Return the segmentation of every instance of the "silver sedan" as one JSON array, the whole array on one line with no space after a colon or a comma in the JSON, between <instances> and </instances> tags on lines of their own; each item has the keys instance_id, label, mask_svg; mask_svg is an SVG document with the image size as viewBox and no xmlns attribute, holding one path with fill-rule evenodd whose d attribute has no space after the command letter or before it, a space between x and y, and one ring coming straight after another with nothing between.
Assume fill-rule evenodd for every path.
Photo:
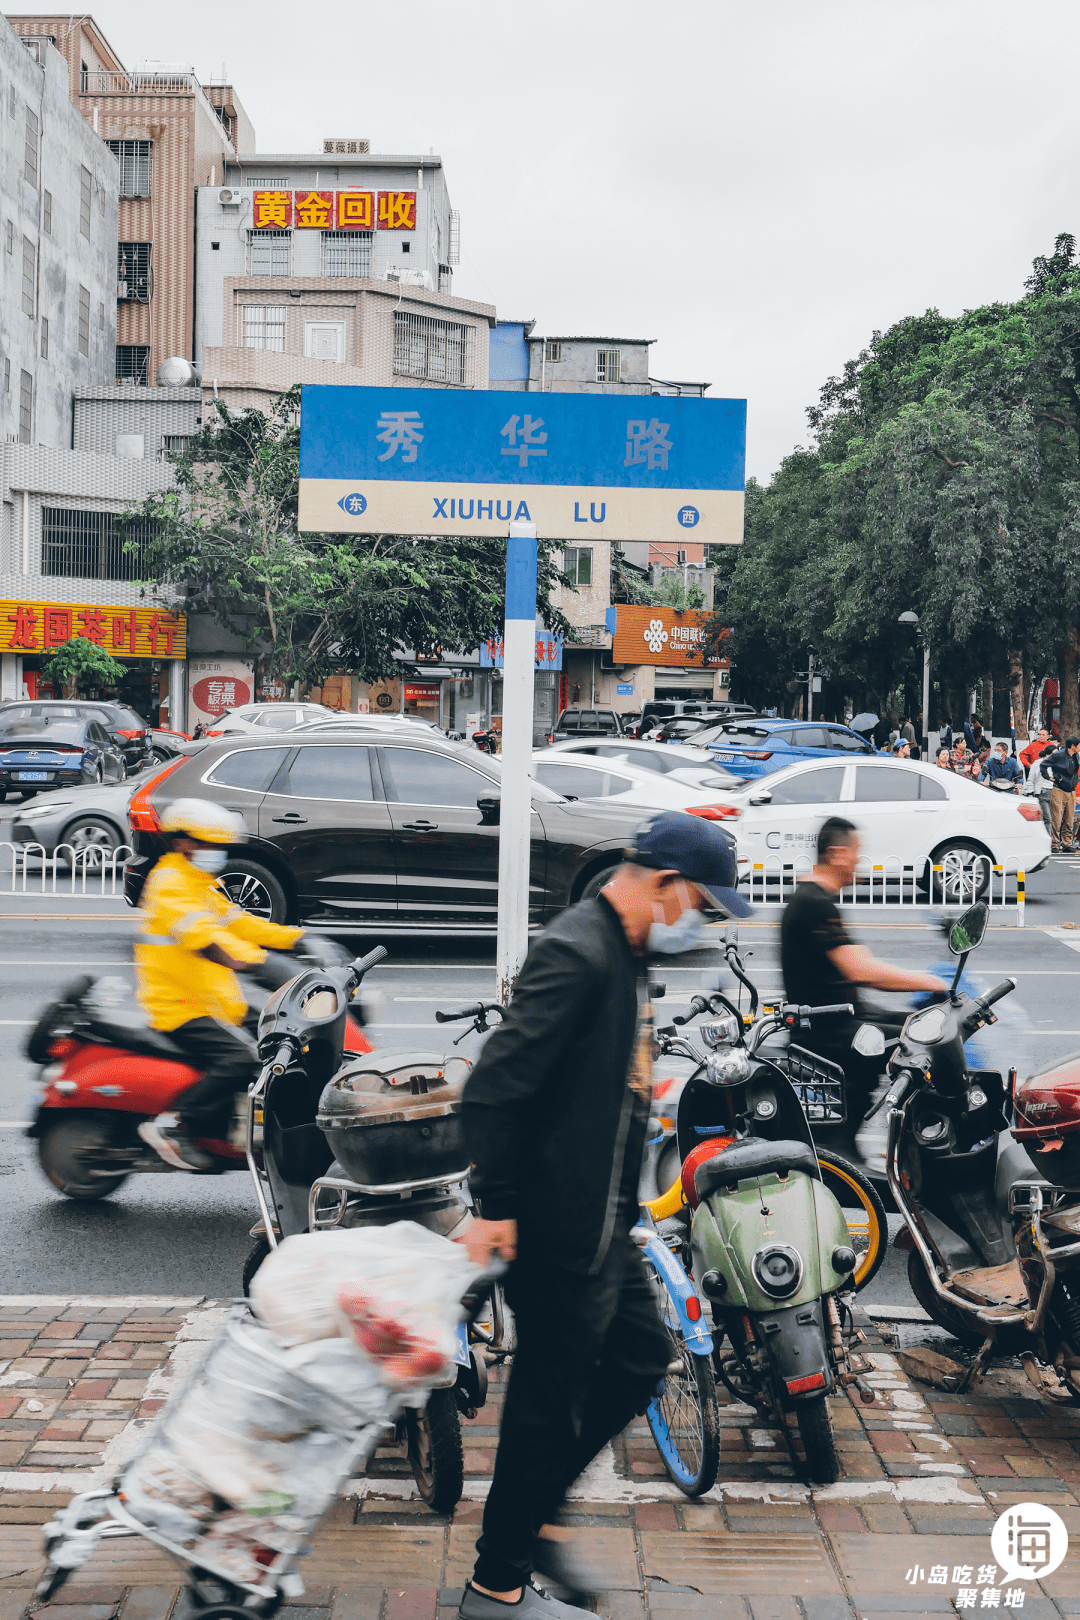
<instances>
[{"instance_id":1,"label":"silver sedan","mask_svg":"<svg viewBox=\"0 0 1080 1620\"><path fill-rule=\"evenodd\" d=\"M131 798L138 788L161 770L160 763L155 763L117 783L55 791L46 796L16 807L11 834L13 842L25 846L41 846L46 857L62 850L61 858L78 859L79 869L96 870L122 846L131 846L126 810Z\"/></svg>"}]
</instances>

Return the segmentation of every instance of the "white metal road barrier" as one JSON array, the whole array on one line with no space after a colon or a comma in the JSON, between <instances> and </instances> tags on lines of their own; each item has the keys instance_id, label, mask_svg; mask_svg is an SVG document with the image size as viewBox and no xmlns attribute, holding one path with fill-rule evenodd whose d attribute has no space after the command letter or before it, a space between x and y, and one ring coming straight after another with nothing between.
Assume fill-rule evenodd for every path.
<instances>
[{"instance_id":1,"label":"white metal road barrier","mask_svg":"<svg viewBox=\"0 0 1080 1620\"><path fill-rule=\"evenodd\" d=\"M50 895L96 899L110 899L123 896L123 873L125 864L135 852L124 844L112 850L92 846L78 849L68 844L61 845L49 856L41 844L18 844L0 840L0 892L13 895L43 896Z\"/></svg>"},{"instance_id":2,"label":"white metal road barrier","mask_svg":"<svg viewBox=\"0 0 1080 1620\"><path fill-rule=\"evenodd\" d=\"M893 910L897 908L963 908L979 898L993 908L1016 907L1017 926L1024 927L1026 872L1011 871L981 855L964 859L960 852L946 854L944 861L929 867L926 862L910 863L893 856L881 861L859 858L854 882L837 896L838 905ZM798 880L809 875L814 865L810 856L775 856L739 865L741 890L754 907L782 906L792 897Z\"/></svg>"}]
</instances>

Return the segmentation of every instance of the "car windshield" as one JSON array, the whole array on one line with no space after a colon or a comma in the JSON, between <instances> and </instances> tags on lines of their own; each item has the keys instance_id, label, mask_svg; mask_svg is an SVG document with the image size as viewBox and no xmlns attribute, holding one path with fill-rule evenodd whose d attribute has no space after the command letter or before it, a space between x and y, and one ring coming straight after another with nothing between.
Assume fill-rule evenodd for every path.
<instances>
[{"instance_id":1,"label":"car windshield","mask_svg":"<svg viewBox=\"0 0 1080 1620\"><path fill-rule=\"evenodd\" d=\"M3 732L2 741L10 745L21 739L33 739L43 743L52 742L71 744L82 742L85 728L84 722L65 720L51 722L45 716L38 720L27 720L14 723Z\"/></svg>"}]
</instances>

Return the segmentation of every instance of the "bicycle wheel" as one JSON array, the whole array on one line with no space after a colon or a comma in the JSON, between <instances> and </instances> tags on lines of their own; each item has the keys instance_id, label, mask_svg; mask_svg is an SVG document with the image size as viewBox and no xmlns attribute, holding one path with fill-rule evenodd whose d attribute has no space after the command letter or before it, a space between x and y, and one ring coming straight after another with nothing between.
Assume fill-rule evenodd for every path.
<instances>
[{"instance_id":1,"label":"bicycle wheel","mask_svg":"<svg viewBox=\"0 0 1080 1620\"><path fill-rule=\"evenodd\" d=\"M647 1408L647 1420L660 1456L673 1482L689 1497L700 1496L716 1482L720 1455L720 1428L713 1370L709 1357L695 1355L689 1350L682 1333L679 1312L658 1272L648 1265L656 1296L659 1313L670 1338L671 1357L662 1388Z\"/></svg>"},{"instance_id":2,"label":"bicycle wheel","mask_svg":"<svg viewBox=\"0 0 1080 1620\"><path fill-rule=\"evenodd\" d=\"M851 1278L857 1291L866 1286L878 1272L884 1260L888 1244L887 1220L883 1203L872 1183L858 1168L841 1156L829 1150L818 1148L818 1159L824 1185L835 1195L844 1215L858 1261Z\"/></svg>"}]
</instances>

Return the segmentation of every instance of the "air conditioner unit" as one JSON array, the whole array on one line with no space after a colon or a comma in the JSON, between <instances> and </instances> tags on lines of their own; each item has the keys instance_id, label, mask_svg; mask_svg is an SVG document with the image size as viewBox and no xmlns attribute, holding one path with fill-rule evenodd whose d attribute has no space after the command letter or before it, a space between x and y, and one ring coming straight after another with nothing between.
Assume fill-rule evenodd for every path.
<instances>
[{"instance_id":1,"label":"air conditioner unit","mask_svg":"<svg viewBox=\"0 0 1080 1620\"><path fill-rule=\"evenodd\" d=\"M233 206L238 205L241 199L241 195L238 190L231 188L222 188L219 192L219 203L225 206Z\"/></svg>"},{"instance_id":2,"label":"air conditioner unit","mask_svg":"<svg viewBox=\"0 0 1080 1620\"><path fill-rule=\"evenodd\" d=\"M125 300L129 298L128 282L124 281L119 281L117 287L117 300Z\"/></svg>"}]
</instances>

